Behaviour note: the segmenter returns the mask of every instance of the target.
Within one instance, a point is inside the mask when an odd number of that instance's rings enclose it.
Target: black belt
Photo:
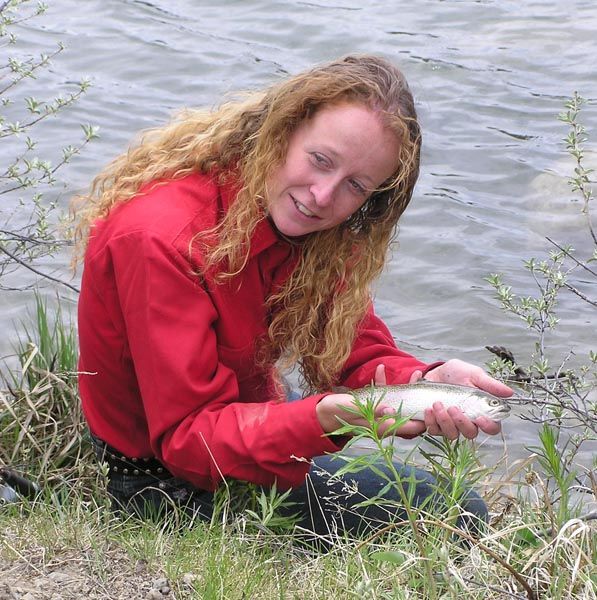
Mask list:
[[[91,434],[92,445],[99,462],[108,464],[109,473],[138,476],[150,475],[159,479],[166,479],[174,476],[165,468],[161,462],[154,457],[144,457],[138,458],[126,456],[100,439]]]

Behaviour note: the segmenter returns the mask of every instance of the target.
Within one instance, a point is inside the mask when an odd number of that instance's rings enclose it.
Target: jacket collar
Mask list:
[[[289,251],[294,244],[280,235],[274,227],[269,219],[265,215],[257,224],[251,240],[251,246],[249,254],[249,258],[253,258],[265,250],[277,244],[280,246],[287,246]],[[240,189],[240,185],[237,180],[231,178],[220,186],[220,194],[223,212],[226,214],[237,195]]]

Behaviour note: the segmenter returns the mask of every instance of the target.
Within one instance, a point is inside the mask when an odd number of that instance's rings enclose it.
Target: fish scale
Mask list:
[[[459,385],[429,382],[421,382],[412,384],[381,386],[377,387],[371,386],[349,392],[362,403],[369,399],[391,407],[402,415],[417,420],[424,420],[424,411],[436,402],[440,402],[447,408],[455,406],[461,409],[465,415],[471,419],[485,416],[495,421],[500,421],[509,416],[510,407],[505,400],[477,388]]]

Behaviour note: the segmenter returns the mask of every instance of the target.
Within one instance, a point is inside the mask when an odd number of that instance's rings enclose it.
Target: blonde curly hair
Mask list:
[[[387,251],[399,218],[410,201],[419,171],[421,136],[412,96],[402,73],[388,61],[375,55],[351,55],[316,67],[271,86],[263,92],[248,94],[243,99],[224,103],[214,111],[186,110],[166,126],[146,132],[138,144],[109,164],[93,181],[89,193],[74,200],[78,215],[76,260],[83,255],[92,222],[107,216],[113,206],[131,199],[145,184],[183,177],[193,172],[218,173],[221,182],[230,179],[241,185],[235,200],[221,222],[212,231],[198,232],[194,242],[203,244],[207,271],[215,270],[218,281],[234,278],[244,267],[248,259],[251,237],[259,221],[267,217],[267,180],[284,161],[290,136],[301,122],[312,117],[320,108],[344,102],[358,103],[376,112],[385,128],[393,133],[399,142],[398,168],[391,178],[371,194],[363,206],[344,223],[332,229],[313,233],[297,242],[299,257],[297,267],[282,287],[267,300],[271,319],[266,340],[262,340],[260,360],[285,368],[298,363],[302,375],[311,390],[325,390],[336,384],[343,365],[347,359],[370,300],[370,285],[383,269]]]

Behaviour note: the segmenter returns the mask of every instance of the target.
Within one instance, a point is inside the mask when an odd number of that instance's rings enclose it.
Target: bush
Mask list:
[[[46,201],[45,194],[55,185],[58,172],[88,143],[97,136],[97,128],[90,125],[82,125],[83,139],[75,144],[62,147],[59,156],[43,157],[38,154],[38,142],[35,138],[46,120],[55,117],[79,100],[91,84],[85,79],[74,85],[64,84],[70,90],[64,95],[41,98],[29,94],[45,88],[43,81],[44,71],[64,49],[62,43],[47,53],[33,56],[19,46],[16,30],[18,25],[42,15],[47,9],[42,2],[31,8],[31,0],[0,0],[0,48],[12,50],[0,68],[0,194],[3,198],[0,214],[0,288],[13,289],[11,274],[25,270],[39,277],[64,285],[76,291],[76,287],[34,266],[38,260],[52,254],[61,246],[68,243],[60,235],[60,217],[55,201]],[[20,283],[16,283],[17,288],[25,287]]]

